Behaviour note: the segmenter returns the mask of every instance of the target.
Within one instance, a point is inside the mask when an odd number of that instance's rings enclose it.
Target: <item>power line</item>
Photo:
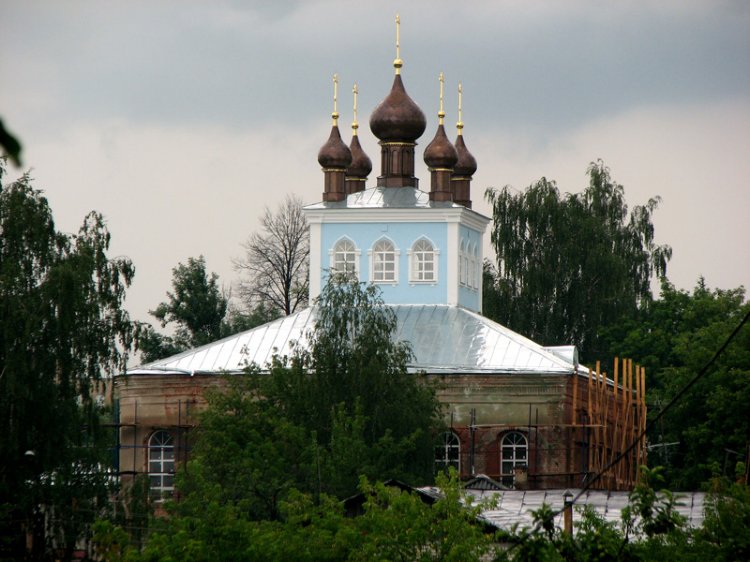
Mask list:
[[[599,471],[588,481],[584,485],[571,502],[573,504],[596,482],[610,469],[612,468],[631,452],[636,446],[673,405],[685,395],[695,383],[703,377],[714,363],[725,350],[743,326],[750,318],[750,309],[746,315],[711,358],[704,366],[669,402],[647,425],[643,431],[635,438],[628,447],[603,468]],[[555,516],[559,515],[563,510],[559,510]]]
[[[626,457],[673,405],[685,395],[695,383],[704,376],[715,362],[722,354],[741,329],[750,319],[750,308],[744,317],[712,357],[704,366],[669,402],[647,425],[645,429],[639,434],[629,446],[602,469],[595,474],[581,489],[578,493],[570,502],[571,507],[583,494],[609,470],[619,463],[622,459]],[[552,515],[552,519],[556,518],[565,511],[565,507],[562,509],[558,510]],[[540,522],[538,522],[531,531],[531,535],[539,530]],[[509,553],[521,543],[515,543],[505,552]]]

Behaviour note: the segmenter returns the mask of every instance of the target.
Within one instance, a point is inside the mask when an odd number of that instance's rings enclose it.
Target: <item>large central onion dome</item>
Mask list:
[[[424,132],[426,128],[426,119],[424,114],[417,104],[406,93],[400,74],[396,74],[392,88],[387,97],[375,108],[370,118],[370,127],[372,132],[380,141],[389,142],[415,142]]]

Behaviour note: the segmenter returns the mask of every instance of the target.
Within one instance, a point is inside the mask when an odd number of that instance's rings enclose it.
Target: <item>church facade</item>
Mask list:
[[[438,129],[422,155],[430,171],[429,190],[421,190],[415,174],[415,148],[427,125],[423,112],[406,92],[401,73],[403,62],[397,55],[392,89],[370,116],[370,130],[379,140],[382,167],[373,186],[367,186],[372,164],[359,145],[356,106],[352,140],[348,147],[341,138],[335,104],[330,135],[317,156],[323,172],[322,201],[303,208],[310,227],[310,296],[313,301],[331,272],[346,272],[363,282],[376,284],[399,321],[395,338],[411,342],[415,358],[408,368],[436,383],[445,415],[446,432],[435,437],[435,470],[454,465],[465,479],[482,473],[502,486],[532,489],[579,487],[627,446],[646,421],[642,371],[625,361],[615,365],[614,378],[579,365],[573,346],[544,347],[482,316],[482,239],[490,219],[471,209],[471,179],[478,165],[465,144],[459,106],[458,135],[452,143],[445,133],[441,86]],[[310,308],[208,345],[132,369],[117,378],[119,470],[123,480],[147,473],[154,496],[171,493],[175,466],[189,457],[190,436],[207,387],[221,383],[220,373],[241,375],[247,365],[268,366],[274,355],[288,353],[290,341],[305,346],[305,335],[315,322],[315,308]],[[599,480],[598,486],[626,490],[636,481],[638,465],[645,462],[645,444],[640,444],[620,467]]]

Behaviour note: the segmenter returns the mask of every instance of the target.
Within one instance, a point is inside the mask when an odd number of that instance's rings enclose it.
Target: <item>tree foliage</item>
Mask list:
[[[70,551],[106,498],[107,481],[102,469],[102,436],[98,422],[102,407],[94,398],[103,378],[124,369],[132,335],[132,324],[122,306],[126,288],[130,283],[135,269],[127,258],[107,258],[110,237],[101,214],[90,212],[76,236],[57,232],[49,204],[27,174],[0,189],[0,374],[0,535],[8,541],[0,543],[0,551],[17,557],[23,550],[22,524],[34,535],[33,557],[43,557],[53,545]]]
[[[305,307],[308,301],[309,267],[309,228],[302,212],[302,201],[294,195],[288,195],[274,214],[268,207],[260,219],[262,230],[252,234],[242,246],[245,250],[245,257],[234,260],[235,270],[241,275],[240,286],[240,295],[250,309],[260,305],[270,307],[282,315],[288,315]]]
[[[439,406],[433,390],[405,368],[411,352],[406,344],[391,340],[396,324],[392,309],[384,305],[375,288],[337,277],[324,288],[317,306],[315,327],[307,337],[310,345],[304,350],[300,345],[288,357],[277,357],[267,375],[252,369],[247,376],[228,378],[225,386],[207,395],[208,407],[201,417],[189,465],[177,482],[182,498],[178,510],[186,509],[189,497],[200,497],[210,489],[219,502],[231,504],[247,519],[279,519],[280,502],[294,489],[315,495],[326,494],[345,497],[355,492],[361,474],[373,479],[398,478],[407,482],[426,483],[432,480],[433,436],[440,424]]]
[[[510,187],[487,190],[486,197],[493,207],[492,244],[498,259],[497,270],[485,272],[485,293],[493,319],[545,345],[570,343],[578,346],[584,359],[593,357],[602,351],[598,336],[602,327],[635,313],[640,303],[651,297],[650,284],[653,276],[664,277],[672,249],[668,246],[655,244],[652,217],[659,203],[659,197],[652,198],[645,205],[635,206],[629,214],[623,186],[615,182],[601,160],[588,167],[589,185],[579,194],[561,194],[555,182],[542,178],[522,193],[514,194]]]
[[[645,306],[634,319],[610,328],[604,335],[612,354],[639,358],[647,373],[647,395],[651,413],[656,413],[703,368],[750,309],[743,287],[730,290],[709,289],[701,277],[692,293],[677,289],[666,281],[662,284],[661,297]],[[649,437],[653,446],[651,458],[665,466],[668,484],[679,489],[695,489],[716,473],[732,477],[735,463],[742,460],[750,437],[750,419],[743,405],[750,403],[750,328],[746,325],[705,376],[674,407]]]
[[[363,561],[376,560],[475,561],[487,559],[494,553],[493,534],[477,521],[477,516],[488,504],[468,505],[455,473],[451,479],[441,475],[438,482],[444,495],[433,504],[426,504],[418,495],[362,479],[360,489],[365,496],[363,516],[353,518],[344,516],[343,503],[325,495],[316,500],[310,495],[294,490],[281,503],[279,520],[252,521],[242,516],[237,506],[219,502],[207,497],[200,510],[159,520],[144,550],[140,553],[127,546],[127,537],[123,530],[105,522],[98,523],[97,544],[100,552],[110,554],[109,560],[149,561],[187,559],[196,561],[223,560],[342,560]]]
[[[227,311],[228,301],[218,284],[218,275],[215,273],[207,274],[204,256],[197,258],[188,258],[187,264],[180,263],[173,269],[172,292],[167,293],[168,300],[159,304],[155,310],[149,312],[161,322],[162,328],[171,323],[176,324],[175,341],[188,347],[196,347],[219,339],[221,335],[221,323]]]
[[[230,306],[229,299],[220,288],[218,274],[207,272],[204,256],[196,258],[189,257],[186,264],[180,263],[173,269],[172,291],[167,293],[168,300],[161,303],[150,313],[160,322],[162,327],[169,325],[175,326],[174,335],[170,336],[158,333],[149,323],[140,324],[138,331],[138,348],[141,352],[143,361],[150,362],[179,353],[188,349],[207,344],[232,334],[252,328],[275,318],[273,311],[261,305],[247,313],[239,311]]]

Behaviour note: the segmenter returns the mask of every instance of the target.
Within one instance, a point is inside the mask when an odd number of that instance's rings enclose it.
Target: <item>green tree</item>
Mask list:
[[[480,512],[489,507],[489,503],[473,504],[468,502],[454,473],[450,479],[441,474],[438,483],[444,494],[431,505],[415,494],[362,479],[360,490],[366,496],[363,515],[354,518],[344,516],[342,503],[328,496],[322,496],[317,500],[294,489],[280,505],[280,519],[272,521],[252,521],[242,517],[239,506],[218,502],[206,497],[201,510],[159,520],[144,550],[140,554],[126,544],[126,535],[121,529],[104,522],[98,524],[96,542],[98,551],[111,555],[113,560],[143,561],[188,559],[197,561],[222,560],[377,560],[470,561],[487,559],[496,550],[492,542],[494,533],[477,520]]]
[[[432,480],[433,436],[440,424],[439,407],[433,390],[405,368],[411,351],[405,343],[392,341],[395,324],[394,312],[383,303],[376,288],[338,277],[325,286],[317,306],[315,327],[307,336],[309,347],[295,349],[290,357],[277,357],[268,374],[259,374],[252,369],[245,377],[229,377],[223,387],[207,394],[208,408],[202,414],[190,462],[177,481],[181,496],[179,514],[191,509],[191,498],[196,498],[198,511],[206,493],[222,504],[232,504],[246,519],[279,519],[281,502],[293,488],[317,496],[329,494],[343,498],[355,493],[360,475],[375,479],[398,478],[409,482],[426,483]]]
[[[144,362],[153,361],[176,354],[191,348],[197,347],[257,326],[274,319],[278,316],[275,310],[261,303],[246,313],[230,305],[229,299],[219,287],[219,278],[217,274],[207,272],[204,256],[197,258],[189,258],[186,264],[179,263],[173,270],[172,285],[173,292],[167,292],[168,300],[159,304],[150,314],[160,321],[162,328],[171,324],[175,326],[174,335],[170,336],[159,333],[148,323],[139,324],[137,338],[138,347]]]
[[[399,478],[409,482],[427,482],[432,476],[434,453],[433,435],[440,424],[440,407],[433,390],[420,375],[408,373],[407,365],[412,356],[410,344],[393,340],[396,324],[395,312],[384,303],[377,287],[358,282],[343,275],[332,277],[322,290],[317,304],[314,330],[308,336],[308,350],[299,348],[290,361],[280,361],[263,387],[264,395],[284,416],[295,424],[307,426],[315,432],[315,441],[337,457],[332,465],[343,470],[345,457],[349,454],[350,471],[337,470],[337,475],[329,475],[327,491],[338,495],[350,493],[356,488],[360,473],[374,479]],[[361,442],[362,451],[352,458],[353,442]]]
[[[67,235],[56,231],[50,206],[39,190],[34,189],[28,173],[16,181],[0,187],[0,379],[0,538],[0,557],[19,558],[24,556],[24,527],[33,537],[32,558],[48,556],[52,547],[61,548],[66,559],[78,539],[86,538],[89,524],[106,503],[107,477],[102,467],[107,457],[99,420],[103,410],[95,397],[103,378],[124,370],[132,336],[132,324],[122,306],[126,287],[130,284],[134,270],[129,260],[107,258],[110,237],[101,214],[89,213],[77,235]],[[4,171],[0,162],[0,180]]]
[[[173,269],[172,292],[167,293],[168,300],[159,304],[155,310],[149,312],[161,322],[162,328],[173,322],[176,326],[174,340],[179,345],[187,347],[197,347],[221,338],[221,325],[227,311],[228,301],[218,285],[218,275],[215,273],[207,274],[204,256],[197,258],[188,258],[187,264],[180,263]]]
[[[605,334],[611,353],[622,356],[639,357],[647,372],[647,394],[651,413],[655,413],[704,367],[750,309],[743,287],[729,290],[709,289],[701,277],[692,293],[676,289],[669,283],[663,282],[660,298],[644,306],[636,318],[609,329]],[[750,329],[746,325],[709,371],[667,414],[649,438],[654,446],[650,458],[666,466],[667,483],[677,489],[696,489],[717,471],[732,476],[735,462],[743,460],[743,454],[750,439],[750,420],[743,405],[750,403]]]
[[[542,178],[522,193],[514,193],[508,186],[500,190],[488,189],[485,195],[494,208],[491,241],[497,255],[497,273],[486,272],[484,291],[496,320],[521,333],[546,345],[569,343],[578,345],[583,360],[598,358],[603,350],[598,336],[602,328],[636,312],[640,303],[651,298],[650,284],[653,277],[665,275],[672,248],[655,244],[652,217],[660,199],[656,197],[628,212],[623,186],[615,182],[601,160],[588,167],[589,184],[582,193],[561,195],[555,182]]]

